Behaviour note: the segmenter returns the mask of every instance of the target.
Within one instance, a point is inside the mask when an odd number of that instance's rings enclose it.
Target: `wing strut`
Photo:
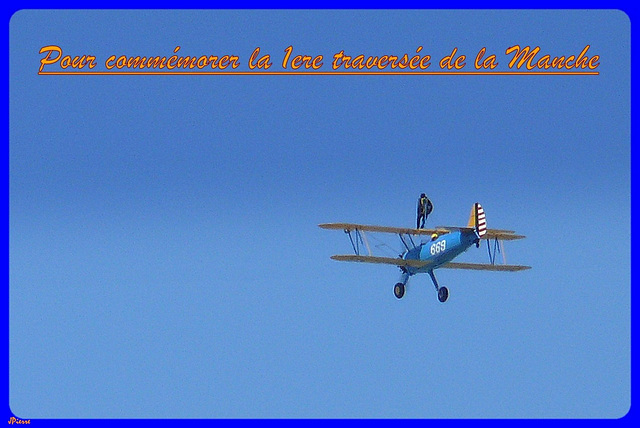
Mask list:
[[[487,246],[489,258],[491,265],[495,265],[497,253],[503,254],[502,255],[503,264],[506,264],[506,257],[503,245],[503,241],[497,238],[493,239],[493,244],[489,243],[492,239],[487,239]]]
[[[365,245],[369,256],[372,256],[371,250],[366,236],[364,232],[361,231],[357,233],[359,233],[363,242]]]
[[[405,235],[401,233],[398,234],[398,235],[401,241],[407,250],[407,251],[411,249],[412,248],[415,248],[416,246],[411,235],[409,234],[406,235],[406,236],[409,240],[411,244],[411,248],[409,246],[406,240],[405,239]]]
[[[355,255],[359,255],[359,243],[357,237],[356,238],[355,243],[354,244],[354,240],[351,234],[351,231],[347,229],[346,228],[344,232],[348,234],[350,241],[354,250]]]
[[[354,229],[355,237],[352,236],[350,228],[343,231],[348,235],[352,245],[353,250],[356,255],[360,255],[360,244],[362,244],[366,249],[369,256],[372,255],[368,241],[364,233],[357,228]]]

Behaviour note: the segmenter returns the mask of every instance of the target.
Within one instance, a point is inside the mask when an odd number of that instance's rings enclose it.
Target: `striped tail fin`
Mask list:
[[[472,207],[468,224],[468,227],[475,229],[478,234],[478,236],[482,238],[486,233],[487,227],[486,220],[486,216],[483,208],[479,203],[475,203]]]

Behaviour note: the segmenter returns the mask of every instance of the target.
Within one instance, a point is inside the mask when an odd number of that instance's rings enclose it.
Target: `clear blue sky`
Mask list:
[[[624,416],[630,405],[630,23],[620,11],[21,11],[11,18],[10,33],[10,407],[22,418],[410,417],[431,418],[614,418]],[[371,55],[413,53],[419,45],[437,61],[455,46],[471,60],[482,46],[498,55],[499,69],[506,69],[505,49],[515,44],[538,46],[552,55],[577,54],[588,44],[601,58],[598,76],[37,76],[40,48],[54,43],[71,55],[95,54],[100,69],[108,55],[171,55],[175,45],[186,55],[237,53],[243,66],[256,45],[278,62],[289,44],[298,52],[329,57],[340,50]],[[439,282],[450,289],[450,301],[440,305],[428,276],[413,277],[402,301],[392,296],[398,268],[333,262],[328,256],[351,250],[343,233],[319,230],[317,223],[340,221],[399,226],[414,225],[416,197],[424,190],[436,205],[428,225],[464,225],[473,202],[483,203],[490,227],[517,230],[528,238],[507,246],[507,261],[534,267],[522,273],[437,271]],[[483,263],[487,251],[471,248],[463,259]],[[392,235],[387,243],[400,247]]]

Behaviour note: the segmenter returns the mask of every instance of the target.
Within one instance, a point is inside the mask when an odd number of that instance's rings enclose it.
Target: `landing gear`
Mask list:
[[[397,299],[400,299],[405,295],[406,285],[409,279],[410,275],[404,268],[401,268],[402,272],[402,274],[400,277],[399,282],[395,284],[394,289],[394,294]]]
[[[449,294],[447,287],[443,286],[438,288],[438,300],[442,303],[446,302],[448,298]]]
[[[405,292],[405,284],[398,282],[394,287],[394,294],[396,298],[400,299],[404,296]]]
[[[442,303],[446,302],[448,300],[449,294],[448,289],[445,287],[440,287],[434,274],[433,270],[430,270],[429,273],[430,276],[436,289],[438,297],[438,300]]]

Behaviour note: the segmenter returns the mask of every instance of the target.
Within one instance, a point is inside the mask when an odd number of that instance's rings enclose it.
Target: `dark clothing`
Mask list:
[[[428,215],[433,211],[433,205],[429,199],[430,198],[426,197],[420,197],[418,201],[417,220],[417,224],[416,228],[420,229],[424,228]]]

